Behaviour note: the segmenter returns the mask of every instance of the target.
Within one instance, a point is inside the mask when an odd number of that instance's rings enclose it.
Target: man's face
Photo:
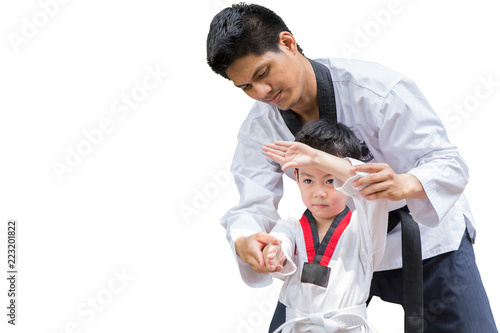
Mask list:
[[[334,184],[334,177],[330,174],[315,168],[309,167],[311,168],[299,168],[297,178],[297,171],[295,171],[303,202],[319,223],[324,222],[331,222],[334,216],[338,215],[345,208],[347,200],[347,196],[335,189]]]
[[[249,96],[254,99],[277,107],[283,110],[292,109],[295,104],[299,102],[302,96],[304,83],[304,69],[294,52],[283,46],[280,46],[280,52],[269,51],[262,55],[249,54],[236,60],[232,65],[227,68],[226,73],[236,86],[240,88]]]

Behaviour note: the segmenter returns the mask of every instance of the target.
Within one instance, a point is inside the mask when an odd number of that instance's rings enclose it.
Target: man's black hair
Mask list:
[[[349,157],[357,159],[361,159],[361,146],[359,141],[350,128],[329,118],[324,118],[319,120],[307,122],[296,135],[295,141],[303,143],[311,147],[328,153],[342,158]]]
[[[215,16],[210,24],[210,28],[207,39],[207,62],[214,72],[228,79],[226,72],[227,68],[238,59],[249,54],[261,55],[269,51],[279,52],[279,34],[284,31],[291,32],[281,18],[271,10],[261,5],[240,3],[224,9]],[[297,45],[298,51],[302,53],[302,49]]]

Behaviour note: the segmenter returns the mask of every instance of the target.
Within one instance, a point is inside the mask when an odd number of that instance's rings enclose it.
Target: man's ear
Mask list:
[[[285,48],[293,53],[296,53],[298,49],[297,50],[297,45],[296,41],[294,37],[290,32],[284,31],[279,34],[279,46]]]

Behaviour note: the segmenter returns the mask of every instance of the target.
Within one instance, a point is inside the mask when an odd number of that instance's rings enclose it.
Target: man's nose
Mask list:
[[[254,84],[254,89],[256,96],[255,100],[256,99],[260,101],[266,101],[266,99],[272,97],[268,94],[272,91],[272,87],[269,84],[265,83],[261,82],[263,83],[258,83]]]

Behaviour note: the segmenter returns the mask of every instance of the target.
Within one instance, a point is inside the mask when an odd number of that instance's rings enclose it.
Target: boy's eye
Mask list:
[[[312,184],[312,180],[310,179],[304,179],[304,183],[307,184]]]
[[[325,182],[329,185],[333,185],[334,183],[334,179],[329,179]]]

